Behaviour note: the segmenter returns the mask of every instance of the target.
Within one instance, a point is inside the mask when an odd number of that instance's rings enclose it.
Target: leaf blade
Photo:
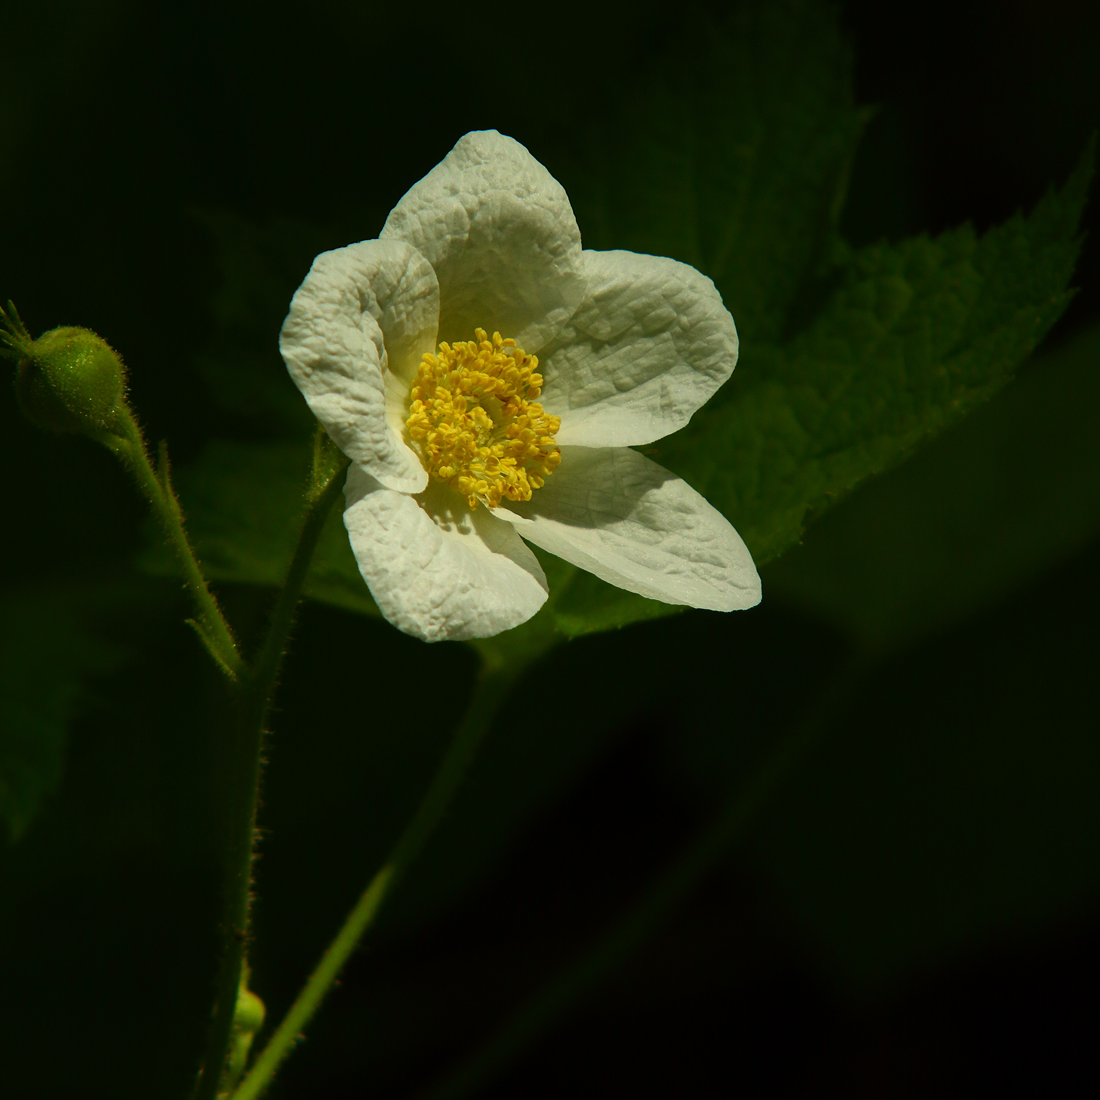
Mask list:
[[[937,433],[998,391],[1061,314],[1072,295],[1067,287],[1080,245],[1076,231],[1092,171],[1092,146],[1064,188],[1044,198],[1027,220],[1018,216],[979,239],[967,226],[932,239],[925,237],[864,249],[850,257],[844,281],[811,326],[777,352],[773,376],[721,407],[704,411],[690,427],[662,444],[660,460],[689,480],[735,523],[761,566],[796,543],[810,519],[847,494],[858,482],[899,462],[923,439]]]

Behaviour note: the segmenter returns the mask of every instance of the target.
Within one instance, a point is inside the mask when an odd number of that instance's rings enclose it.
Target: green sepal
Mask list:
[[[312,458],[309,490],[307,495],[311,501],[324,491],[341,469],[347,467],[350,461],[339,449],[319,422],[315,428],[312,445]]]
[[[226,661],[211,633],[202,621],[192,618],[184,620],[197,634],[207,651],[221,671],[232,681],[238,681],[238,673]]]

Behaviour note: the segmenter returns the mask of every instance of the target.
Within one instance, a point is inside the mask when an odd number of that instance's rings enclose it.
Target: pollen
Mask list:
[[[553,437],[560,427],[560,418],[546,414],[538,401],[544,379],[537,373],[538,359],[517,347],[515,341],[494,333],[490,340],[484,329],[475,329],[476,340],[441,344],[437,353],[424,354],[411,393],[410,413],[406,422],[411,440],[418,447],[429,475],[461,492],[472,510],[480,504],[497,507],[503,499],[526,502],[559,465],[562,457]]]

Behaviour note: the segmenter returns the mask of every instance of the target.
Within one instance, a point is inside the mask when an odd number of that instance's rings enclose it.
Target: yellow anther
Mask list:
[[[440,344],[438,354],[424,354],[410,395],[409,436],[419,447],[429,474],[462,492],[472,509],[482,503],[495,508],[503,500],[528,501],[534,489],[541,488],[562,459],[553,435],[560,429],[560,418],[546,415],[535,399],[540,395],[543,377],[536,372],[538,360],[495,331],[490,341],[486,330],[478,328],[473,341]]]

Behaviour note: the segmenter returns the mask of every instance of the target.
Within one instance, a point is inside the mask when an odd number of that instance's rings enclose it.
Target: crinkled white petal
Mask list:
[[[631,449],[563,446],[561,464],[529,501],[494,509],[494,514],[515,524],[524,539],[617,586],[659,601],[724,611],[753,607],[762,597],[759,577],[747,547],[726,518],[685,482]]]
[[[362,469],[352,465],[347,482],[344,521],[360,571],[383,615],[400,630],[429,642],[488,637],[521,624],[535,614],[547,598],[547,583],[539,562],[512,527],[480,508],[471,513],[459,495],[435,482],[419,498],[386,489]]]
[[[429,477],[405,438],[406,399],[421,356],[435,348],[439,308],[439,288],[432,266],[410,246],[398,241],[370,240],[319,255],[293,299],[280,336],[280,349],[291,374],[319,421],[341,450],[389,489],[421,492]]]
[[[439,340],[472,340],[477,326],[515,339],[524,350],[537,353],[566,322],[583,297],[585,287],[580,234],[565,190],[522,144],[493,130],[467,133],[444,160],[408,191],[389,215],[380,237],[407,241],[431,262],[439,279],[441,306]]]
[[[689,266],[670,259],[621,251],[583,252],[589,289],[571,320],[540,356],[540,371],[545,379],[541,401],[546,411],[562,418],[559,443],[592,446],[628,446],[649,443],[683,427],[694,413],[732,373],[739,353],[735,323],[711,280]]]

